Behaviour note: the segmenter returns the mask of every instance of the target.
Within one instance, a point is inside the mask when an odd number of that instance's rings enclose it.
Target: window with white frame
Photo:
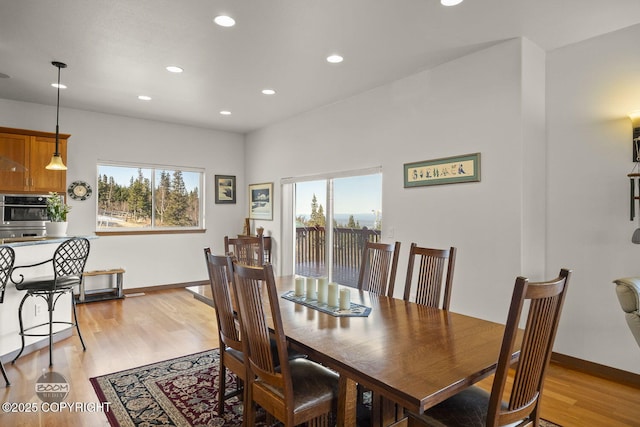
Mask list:
[[[200,169],[170,166],[112,163],[102,162],[98,164],[97,207],[96,231],[131,231],[194,230],[204,229],[203,218],[203,196],[204,170]]]

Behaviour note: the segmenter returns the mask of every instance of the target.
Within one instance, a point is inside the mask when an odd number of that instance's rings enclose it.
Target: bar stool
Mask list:
[[[18,291],[27,291],[19,306],[19,319],[21,342],[21,349],[11,363],[16,361],[23,351],[25,346],[25,336],[49,336],[49,352],[50,366],[52,366],[52,356],[53,336],[60,331],[53,331],[53,324],[61,324],[75,326],[84,351],[86,347],[81,334],[77,319],[75,298],[73,294],[74,287],[80,284],[89,252],[90,246],[88,239],[84,238],[72,238],[60,244],[54,253],[53,258],[31,265],[14,267],[13,272],[21,268],[28,268],[51,263],[53,270],[53,276],[24,282],[24,276],[20,274],[20,280],[15,281],[12,276],[11,280],[15,283]],[[22,311],[25,301],[30,297],[40,297],[46,301],[49,315],[48,321],[25,329],[23,321]],[[73,322],[53,320],[53,313],[58,299],[65,294],[71,294],[73,317]],[[27,333],[32,330],[46,325],[50,326],[48,333]]]
[[[0,303],[3,303],[4,299],[5,289],[11,274],[15,259],[15,253],[12,247],[6,246],[0,246]],[[7,386],[11,385],[10,384],[9,380],[4,367],[0,359],[0,367]]]

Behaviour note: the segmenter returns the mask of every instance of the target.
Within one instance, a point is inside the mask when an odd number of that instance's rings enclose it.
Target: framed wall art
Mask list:
[[[268,220],[273,220],[273,183],[261,183],[259,184],[250,184],[248,193],[249,195],[249,219]]]
[[[480,153],[469,154],[404,164],[404,188],[414,187],[469,182],[480,182]]]
[[[236,177],[229,175],[215,175],[215,204],[236,204]]]

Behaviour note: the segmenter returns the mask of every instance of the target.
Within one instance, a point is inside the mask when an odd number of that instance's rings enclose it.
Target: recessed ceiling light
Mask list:
[[[168,66],[167,65],[166,70],[172,73],[181,73],[184,71],[183,68],[176,66]]]
[[[235,20],[232,18],[226,15],[219,15],[214,18],[214,22],[218,25],[224,27],[233,27],[235,24]]]
[[[139,100],[146,101],[150,101],[152,98],[149,96],[143,95],[139,95],[138,98]]]
[[[275,90],[266,88],[268,89],[263,89],[261,92],[265,95],[273,95],[277,92]]]
[[[231,112],[227,110],[224,110],[220,111],[221,116],[222,115],[226,115],[225,116],[231,115]]]
[[[55,88],[66,89],[67,87],[67,86],[63,84],[53,83],[50,85]]]
[[[454,6],[459,4],[464,0],[441,0],[441,4],[445,6]]]
[[[326,58],[327,62],[337,64],[337,63],[341,63],[343,61],[343,57],[334,53]]]

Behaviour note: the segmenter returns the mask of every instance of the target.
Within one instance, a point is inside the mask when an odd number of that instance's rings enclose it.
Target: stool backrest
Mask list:
[[[6,246],[0,246],[0,303],[3,303],[6,285],[7,284],[11,274],[15,259],[15,253],[12,247]]]
[[[81,277],[89,254],[90,246],[88,239],[84,238],[72,238],[61,243],[56,250],[53,257],[53,266],[56,279],[64,277],[75,276]]]

